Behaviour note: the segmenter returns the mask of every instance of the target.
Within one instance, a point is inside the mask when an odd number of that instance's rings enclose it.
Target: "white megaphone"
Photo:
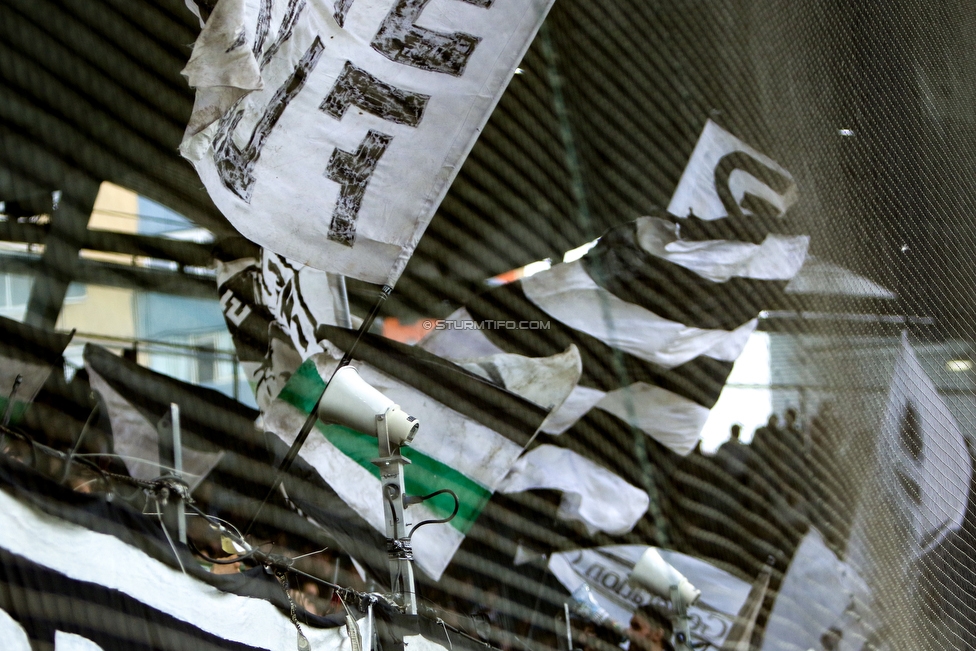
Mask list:
[[[342,425],[363,433],[379,438],[382,447],[384,437],[388,437],[389,447],[394,448],[408,444],[414,439],[420,424],[416,418],[402,411],[398,405],[363,380],[356,369],[351,366],[343,366],[335,372],[320,401],[317,417],[324,422]]]
[[[655,548],[649,548],[643,554],[631,572],[629,580],[637,584],[651,592],[666,599],[672,600],[672,589],[676,589],[684,607],[691,606],[701,596],[701,591],[695,588],[689,580],[664,560]]]

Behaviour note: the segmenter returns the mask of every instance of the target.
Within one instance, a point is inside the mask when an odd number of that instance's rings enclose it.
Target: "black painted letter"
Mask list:
[[[317,37],[297,65],[290,77],[278,88],[255,127],[246,146],[242,149],[234,143],[233,134],[243,115],[243,110],[231,111],[220,121],[218,133],[214,140],[214,161],[219,175],[224,185],[246,202],[250,202],[254,180],[253,170],[259,158],[266,139],[289,104],[303,88],[310,74],[315,67],[324,49],[321,40]]]
[[[380,118],[396,123],[416,127],[420,122],[430,96],[402,90],[380,80],[366,71],[356,67],[352,63],[347,61],[335,84],[319,108],[337,120],[341,119],[351,104]]]
[[[468,60],[481,38],[462,32],[444,33],[416,26],[416,22],[430,0],[398,0],[384,21],[371,43],[372,48],[390,60],[421,69],[460,77],[463,73]],[[489,8],[493,0],[462,0],[472,5]]]
[[[328,239],[352,248],[355,241],[358,214],[366,188],[379,160],[392,140],[392,136],[370,130],[354,154],[337,149],[333,153],[326,171],[326,178],[341,185],[340,193],[333,212],[328,234]]]

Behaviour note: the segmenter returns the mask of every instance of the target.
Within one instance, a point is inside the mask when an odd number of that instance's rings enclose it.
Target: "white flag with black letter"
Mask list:
[[[217,207],[247,238],[298,262],[375,283],[394,284],[546,14],[553,0],[451,0],[436,3],[420,0],[221,0],[205,24],[184,74],[199,93],[181,151],[192,161]]]

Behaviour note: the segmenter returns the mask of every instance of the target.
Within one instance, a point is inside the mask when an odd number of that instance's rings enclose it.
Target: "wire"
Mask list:
[[[330,549],[327,547],[322,549],[297,556],[292,558],[293,561],[310,556],[321,553]]]
[[[414,501],[421,503],[441,494],[449,494],[454,498],[455,504],[454,510],[448,518],[425,520],[415,525],[410,531],[407,536],[409,540],[417,529],[423,526],[431,524],[440,524],[447,523],[454,519],[459,511],[460,503],[458,496],[451,489],[441,489],[423,497],[413,498]]]
[[[176,547],[172,539],[162,518],[162,509],[158,497],[154,497],[154,501],[156,502],[157,510],[157,516],[164,534],[179,565],[182,572],[187,576],[187,573]]]
[[[162,470],[168,471],[174,473],[178,472],[175,468],[161,465],[154,461],[142,458],[112,453],[86,453],[73,455],[77,458],[94,457],[111,457],[139,462],[153,465],[158,467]],[[184,476],[195,477],[201,477],[204,475],[189,472],[183,469],[182,473]],[[137,481],[149,481],[147,480],[134,480]]]

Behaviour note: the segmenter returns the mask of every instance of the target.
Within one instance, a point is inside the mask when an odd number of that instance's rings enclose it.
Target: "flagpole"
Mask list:
[[[307,418],[294,441],[277,470],[271,487],[246,528],[244,534],[249,533],[264,506],[273,493],[277,490],[284,476],[294,462],[301,448],[311,432],[317,420],[318,407],[328,385],[326,382],[316,400]],[[360,326],[355,339],[340,361],[333,373],[351,362],[353,353],[364,334],[369,330],[383,305],[392,292],[392,285],[383,285],[371,310]]]

